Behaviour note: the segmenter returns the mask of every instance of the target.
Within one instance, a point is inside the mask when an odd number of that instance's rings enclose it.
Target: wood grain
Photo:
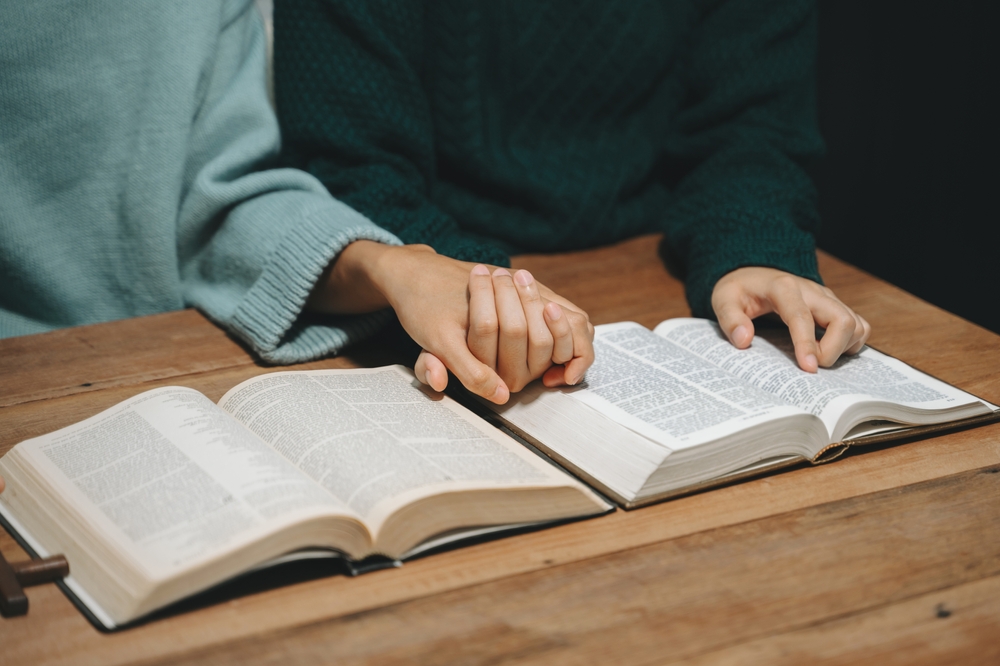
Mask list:
[[[862,612],[851,614],[797,630],[764,637],[705,654],[685,662],[692,665],[773,666],[800,664],[908,666],[951,664],[974,665],[994,665],[1000,662],[1000,578],[995,576],[955,586]]]
[[[562,566],[550,571],[529,573],[362,614],[337,622],[325,622],[184,656],[189,664],[235,664],[251,658],[258,664],[283,664],[291,652],[301,659],[329,660],[340,664],[567,664],[572,663],[657,664],[688,659],[716,648],[813,625],[817,621],[906,600],[1000,574],[1000,531],[991,528],[1000,520],[1000,468],[991,468],[737,525]]]
[[[38,335],[0,339],[0,407],[129,384],[253,363],[252,357],[236,342],[194,310],[181,311],[100,324],[62,329]]]
[[[0,621],[0,662],[5,664],[174,662],[182,658],[209,661],[336,661],[346,663],[537,663],[629,661],[623,647],[636,642],[677,651],[638,650],[634,663],[657,662],[674,655],[724,660],[781,654],[782,645],[826,647],[816,632],[826,626],[833,646],[838,632],[867,631],[864,618],[909,604],[950,589],[979,590],[975,583],[997,576],[991,567],[1000,549],[991,534],[972,544],[974,534],[990,532],[988,504],[998,490],[981,470],[1000,466],[1000,424],[852,455],[830,466],[799,469],[646,508],[443,553],[355,579],[332,577],[257,593],[111,635],[98,634],[52,585],[29,589],[32,611],[27,617]],[[190,386],[215,399],[242,379],[267,371],[247,351],[192,310],[0,342],[0,454],[24,439],[79,421],[147,388],[171,384]],[[873,345],[994,402],[1000,402],[1000,338],[821,253],[820,264],[826,283],[874,324]],[[657,237],[645,237],[613,247],[563,255],[518,257],[514,262],[588,311],[595,323],[632,319],[650,327],[667,317],[688,315],[681,284],[665,272],[657,254]],[[381,358],[381,340],[343,356],[298,367],[349,367]],[[770,576],[759,581],[764,561],[774,561],[781,588],[769,596]],[[736,621],[737,632],[722,631],[706,609]],[[0,547],[10,560],[24,555],[4,532]],[[871,645],[908,639],[887,629],[883,638],[865,633]],[[890,564],[899,548],[910,554],[892,579]],[[754,620],[757,602],[776,610]],[[969,566],[959,571],[945,561],[949,556]],[[961,649],[970,650],[979,634],[971,633]],[[808,573],[795,554],[817,564]],[[931,509],[935,501],[943,502],[940,517]]]

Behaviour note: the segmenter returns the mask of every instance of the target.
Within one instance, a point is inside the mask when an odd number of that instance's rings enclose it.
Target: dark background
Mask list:
[[[819,190],[823,225],[818,242],[822,249],[931,302],[1000,334],[1000,300],[995,293],[1000,255],[1000,208],[997,161],[1000,157],[1000,94],[1000,1],[820,0],[819,101],[820,124],[827,143],[827,155],[813,170]]]

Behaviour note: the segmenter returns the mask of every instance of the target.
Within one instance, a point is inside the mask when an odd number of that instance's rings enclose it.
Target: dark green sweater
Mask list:
[[[667,252],[685,276],[689,302],[695,316],[712,316],[710,297],[715,282],[728,271],[747,265],[771,266],[818,281],[813,234],[818,224],[814,188],[799,163],[823,151],[814,116],[815,8],[809,0],[654,1],[518,0],[281,0],[275,3],[275,73],[277,105],[288,161],[318,177],[334,195],[409,243],[427,243],[449,257],[509,266],[508,254],[529,251],[560,251],[604,244],[646,232],[664,231]]]

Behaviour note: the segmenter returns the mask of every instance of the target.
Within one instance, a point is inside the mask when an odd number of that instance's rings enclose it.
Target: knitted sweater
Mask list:
[[[718,278],[737,267],[751,265],[774,267],[818,281],[813,234],[818,224],[814,188],[799,162],[822,152],[814,106],[815,10],[811,0],[537,0],[283,0],[275,6],[275,73],[277,106],[290,162],[318,177],[334,195],[409,243],[428,243],[442,253],[461,259],[507,265],[510,252],[566,250],[604,244],[642,233],[665,232],[667,253],[686,278],[688,299],[695,316],[711,316],[710,294]]]
[[[17,2],[6,5],[0,27],[0,338],[193,306],[249,343],[266,360],[282,363],[310,359],[335,350],[372,330],[385,315],[320,320],[299,314],[319,274],[348,242],[363,238],[398,244],[398,240],[334,198],[310,175],[291,169],[260,170],[279,152],[279,130],[265,88],[265,38],[262,21],[251,0],[195,0],[149,3],[91,0],[87,2]]]

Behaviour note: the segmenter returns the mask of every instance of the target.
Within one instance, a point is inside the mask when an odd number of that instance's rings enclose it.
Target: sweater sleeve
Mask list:
[[[811,0],[713,0],[703,3],[701,21],[689,45],[682,72],[685,99],[672,127],[667,147],[668,163],[681,166],[672,182],[675,198],[665,222],[667,257],[684,272],[688,300],[695,316],[712,317],[711,294],[715,284],[724,274],[743,266],[771,267],[820,282],[816,260],[814,235],[818,225],[814,186],[801,164],[824,150],[815,119],[815,58],[816,24],[815,7]]]
[[[424,8],[422,0],[285,0],[275,4],[275,94],[285,142],[285,153],[291,164],[315,175],[334,196],[397,235],[403,242],[429,244],[442,254],[464,260],[509,266],[509,258],[491,243],[461,228],[454,219],[429,200],[436,170],[432,117],[422,80],[424,56]]]
[[[225,2],[221,31],[201,78],[201,102],[191,128],[184,188],[178,219],[178,253],[184,299],[247,342],[266,362],[293,363],[320,357],[374,331],[386,317],[386,312],[334,318],[311,317],[303,312],[306,299],[324,269],[346,245],[361,238],[398,245],[399,240],[347,206],[333,199],[318,181],[307,174],[293,169],[262,169],[275,159],[280,147],[277,122],[267,96],[265,80],[265,35],[260,17],[250,0]]]

